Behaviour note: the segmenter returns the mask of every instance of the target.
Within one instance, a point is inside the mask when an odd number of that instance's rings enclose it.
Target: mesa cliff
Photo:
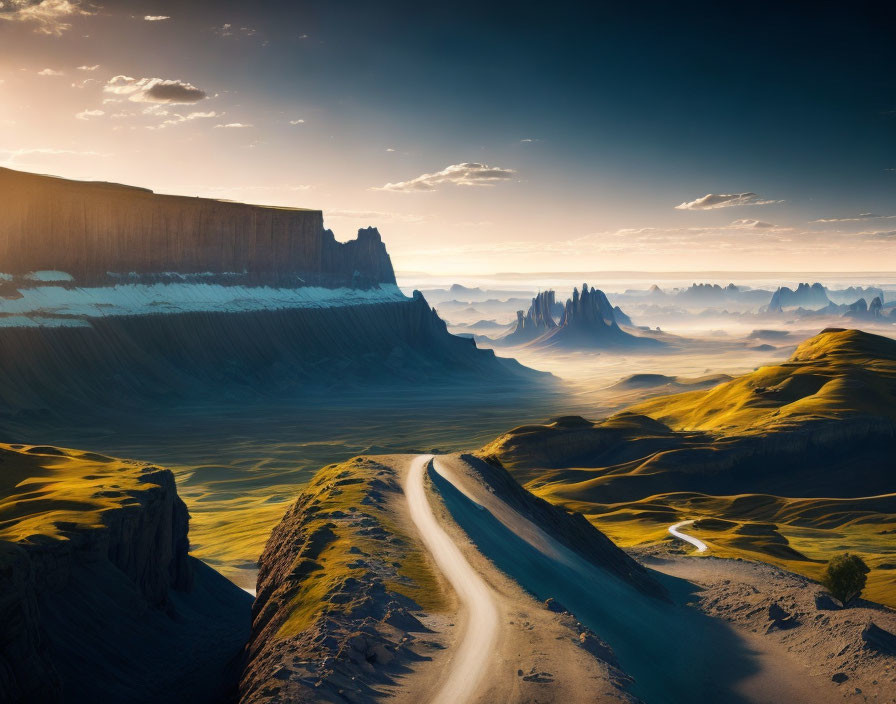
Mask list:
[[[45,446],[1,445],[0,450],[0,617],[5,635],[0,641],[0,700],[12,702],[105,701],[213,701],[231,686],[229,663],[236,657],[249,632],[249,596],[189,554],[188,515],[169,470],[78,451]]]
[[[69,273],[80,286],[109,283],[115,275],[210,274],[247,282],[279,285],[366,286],[395,282],[392,265],[376,228],[360,230],[357,240],[341,243],[323,225],[322,211],[261,206],[201,198],[157,194],[147,189],[102,182],[81,182],[0,168],[0,272],[20,276],[36,271],[54,270]]]
[[[257,206],[198,198],[158,195],[145,189],[106,183],[87,183],[0,169],[0,349],[4,362],[0,375],[0,419],[37,410],[58,412],[73,402],[83,409],[100,413],[109,404],[142,410],[161,399],[221,400],[382,383],[441,383],[447,380],[515,384],[544,377],[454,335],[418,292],[409,298],[397,287],[389,255],[376,228],[361,229],[356,240],[340,244],[323,226],[321,211]]]

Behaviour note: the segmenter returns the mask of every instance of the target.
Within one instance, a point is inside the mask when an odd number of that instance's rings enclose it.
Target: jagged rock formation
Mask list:
[[[548,291],[539,292],[532,302],[527,312],[517,311],[517,318],[516,327],[509,333],[502,338],[502,342],[512,345],[524,344],[537,338],[558,326],[553,316],[556,309],[555,293],[552,289]]]
[[[767,307],[768,312],[781,312],[784,308],[799,307],[814,309],[822,308],[831,304],[824,286],[819,283],[813,283],[810,287],[809,283],[800,283],[796,290],[786,287],[781,287],[775,291]]]
[[[109,273],[155,279],[164,274],[212,274],[228,281],[279,285],[366,286],[395,282],[393,268],[376,228],[361,229],[356,240],[340,244],[323,225],[322,211],[258,206],[208,199],[156,194],[146,189],[107,183],[74,181],[0,168],[0,272],[22,276],[34,271],[53,270],[69,273],[79,286],[105,284],[115,279]]]
[[[578,348],[635,346],[645,344],[659,344],[656,340],[632,335],[620,329],[619,325],[632,326],[632,320],[618,307],[613,307],[603,292],[583,284],[581,295],[578,289],[574,289],[572,298],[563,305],[555,302],[555,292],[551,290],[539,293],[533,300],[525,315],[518,310],[516,326],[511,332],[498,340],[498,344],[513,345],[531,344],[535,346],[560,346]],[[560,321],[559,325],[554,318],[558,313]]]
[[[861,298],[846,307],[847,309],[845,315],[849,317],[860,317],[858,318],[866,317],[868,312],[868,304],[864,298]],[[880,307],[878,306],[878,312]]]
[[[895,317],[892,312],[887,316],[884,309],[881,297],[875,297],[869,305],[864,297],[845,307],[846,309],[842,316],[855,320],[863,320],[874,321],[886,319],[888,317]],[[838,307],[841,311],[844,307]]]
[[[725,300],[728,296],[739,293],[739,288],[732,283],[724,288],[718,284],[700,283],[694,283],[688,288],[680,292],[677,297],[686,301],[705,303],[717,303]]]
[[[189,554],[188,515],[169,470],[86,453],[43,446],[1,445],[0,450],[0,517],[0,620],[4,625],[0,644],[0,700],[5,702],[116,701],[151,702],[161,701],[212,702],[234,684],[227,666],[240,650],[248,634],[250,597]]]
[[[847,304],[860,298],[872,299],[879,296],[883,302],[884,298],[884,293],[882,289],[874,287],[851,286],[845,289],[827,289],[827,295],[829,299],[836,303],[843,304]]]
[[[622,330],[619,326],[614,309],[603,292],[583,284],[581,291],[574,289],[572,298],[566,302],[560,324],[530,343],[535,346],[554,347],[564,347],[570,349],[628,348],[652,346],[659,346],[663,343],[653,338],[636,336]]]

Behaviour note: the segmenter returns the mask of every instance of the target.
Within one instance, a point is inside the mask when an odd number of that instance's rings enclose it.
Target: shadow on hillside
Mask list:
[[[744,704],[748,701],[734,690],[735,685],[759,671],[755,654],[729,626],[704,615],[687,605],[696,589],[691,582],[658,574],[654,575],[668,590],[672,603],[649,597],[607,572],[584,561],[575,568],[558,563],[509,530],[493,516],[466,497],[436,472],[429,473],[453,518],[492,562],[540,601],[553,597],[612,647],[623,670],[636,681],[629,690],[648,704],[723,704]]]

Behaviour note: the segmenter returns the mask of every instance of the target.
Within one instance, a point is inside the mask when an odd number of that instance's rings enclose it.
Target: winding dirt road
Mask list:
[[[670,526],[667,531],[677,538],[689,543],[697,548],[697,553],[706,551],[708,546],[698,539],[684,533],[679,530],[681,527],[695,523],[695,520],[685,520]]]
[[[473,700],[480,688],[498,636],[500,621],[496,598],[492,589],[472,567],[456,544],[440,525],[434,514],[427,498],[424,480],[433,458],[430,454],[414,457],[406,477],[404,490],[411,518],[438,567],[456,592],[466,614],[462,638],[450,662],[442,685],[430,702],[434,704],[465,704]]]

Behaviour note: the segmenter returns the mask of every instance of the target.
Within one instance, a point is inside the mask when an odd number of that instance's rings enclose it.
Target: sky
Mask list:
[[[0,0],[0,166],[73,178],[122,182],[163,192],[320,209],[339,240],[350,239],[361,226],[378,226],[398,271],[443,274],[564,271],[896,271],[896,44],[896,12],[883,2],[751,3],[590,2],[582,3],[275,1]]]

